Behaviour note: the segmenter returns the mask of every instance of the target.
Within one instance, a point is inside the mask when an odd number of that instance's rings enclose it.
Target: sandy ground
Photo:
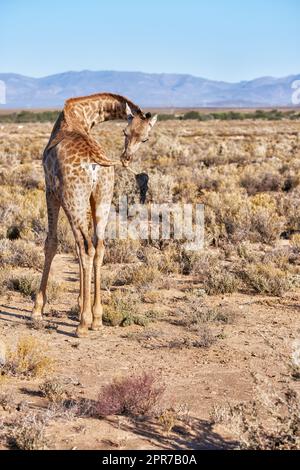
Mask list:
[[[64,381],[74,397],[96,399],[102,385],[111,382],[114,378],[151,370],[158,374],[166,387],[161,404],[161,409],[170,407],[181,409],[182,417],[169,433],[163,430],[157,419],[130,419],[124,416],[99,420],[91,417],[52,420],[47,427],[46,435],[52,449],[170,449],[227,448],[234,445],[234,439],[220,426],[210,425],[210,415],[213,405],[229,402],[249,401],[256,394],[253,373],[258,374],[268,380],[272,388],[280,390],[288,384],[294,387],[298,384],[292,381],[289,366],[294,343],[300,333],[300,292],[289,293],[283,299],[239,294],[208,297],[207,302],[212,306],[216,306],[231,312],[232,319],[228,324],[212,324],[212,329],[217,341],[208,348],[174,346],[186,333],[183,326],[176,324],[176,311],[184,301],[186,292],[193,288],[193,280],[185,276],[176,280],[174,289],[162,291],[163,297],[161,304],[144,306],[161,308],[165,314],[145,327],[133,325],[126,327],[105,327],[99,332],[90,332],[89,338],[79,339],[74,336],[76,321],[67,312],[76,303],[78,284],[78,266],[72,255],[56,255],[52,269],[52,276],[66,283],[67,291],[58,303],[46,306],[46,319],[54,328],[40,330],[30,329],[27,323],[32,304],[18,293],[0,299],[0,335],[12,346],[22,334],[29,334],[37,337],[48,345],[51,355],[56,361],[55,375]],[[37,392],[42,379],[19,379],[7,378],[6,387],[13,392],[17,403],[25,402],[33,411],[46,408],[48,401]],[[7,415],[8,411],[0,411],[0,418]],[[51,316],[51,307],[56,312],[59,316]]]

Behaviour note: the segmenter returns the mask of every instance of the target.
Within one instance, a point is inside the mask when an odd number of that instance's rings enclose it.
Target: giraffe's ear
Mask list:
[[[132,120],[134,116],[132,111],[130,107],[126,101],[126,113],[128,121],[131,121]]]
[[[149,123],[151,127],[152,128],[155,124],[157,120],[158,116],[156,115],[155,115],[150,119]]]

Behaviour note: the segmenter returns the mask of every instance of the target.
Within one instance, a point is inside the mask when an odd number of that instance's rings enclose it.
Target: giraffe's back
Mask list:
[[[44,152],[43,162],[46,185],[46,189],[54,194],[60,199],[75,192],[78,197],[79,192],[89,198],[93,193],[97,199],[104,199],[108,200],[112,198],[114,179],[114,167],[105,167],[95,163],[91,158],[88,149],[86,151],[83,145],[72,154],[67,142],[63,141],[55,147]]]

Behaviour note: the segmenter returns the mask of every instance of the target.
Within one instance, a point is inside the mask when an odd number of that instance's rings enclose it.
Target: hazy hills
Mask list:
[[[300,80],[300,74],[281,78],[264,77],[249,81],[244,81],[237,83],[231,83],[210,80],[189,75],[177,74],[154,74],[138,72],[94,71],[85,70],[78,72],[67,72],[40,78],[34,78],[12,73],[0,73],[0,79],[6,83],[6,105],[0,104],[0,108],[32,108],[61,107],[65,99],[74,96],[80,96],[103,91],[108,91],[117,93],[127,96],[141,106],[148,107],[256,107],[292,106],[292,84],[294,80]]]

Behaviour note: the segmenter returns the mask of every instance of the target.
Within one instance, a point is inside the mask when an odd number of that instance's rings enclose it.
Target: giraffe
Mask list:
[[[80,311],[80,322],[76,331],[78,337],[87,336],[89,328],[99,330],[102,326],[102,311],[100,282],[101,270],[104,253],[104,236],[114,189],[114,165],[121,164],[126,168],[141,144],[148,140],[149,134],[157,119],[156,115],[152,117],[150,113],[144,114],[139,107],[125,97],[110,93],[101,93],[93,95],[68,99],[65,104],[55,123],[48,143],[43,154],[43,165],[45,176],[48,223],[48,232],[45,244],[45,258],[40,287],[37,293],[31,316],[33,320],[41,319],[46,301],[46,288],[52,261],[57,249],[57,228],[59,211],[62,206],[66,214],[74,235],[79,262],[80,280],[80,293],[78,299]],[[114,119],[127,119],[127,125],[124,130],[124,148],[119,161],[110,161],[101,146],[89,133],[95,124]],[[91,286],[93,267],[94,269],[94,300],[91,306]],[[90,212],[93,218],[90,225]]]

